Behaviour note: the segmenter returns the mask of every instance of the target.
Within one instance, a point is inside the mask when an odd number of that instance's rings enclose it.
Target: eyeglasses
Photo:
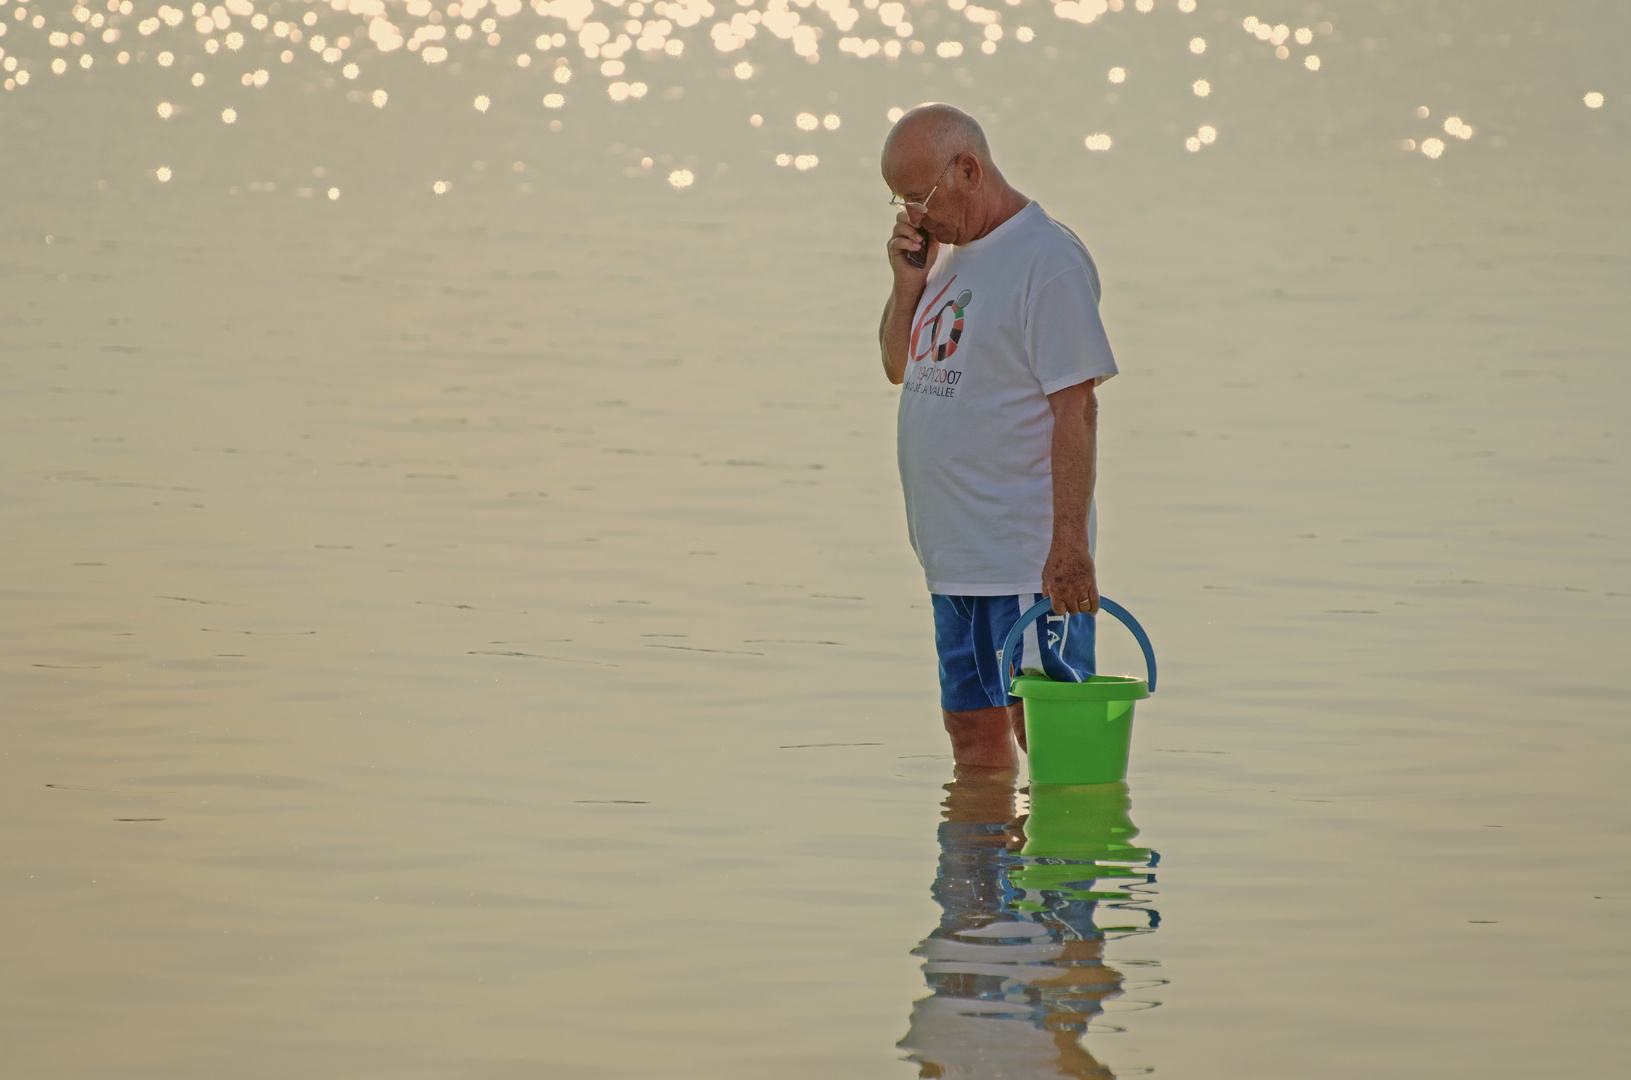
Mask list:
[[[901,195],[893,195],[890,200],[890,205],[896,208],[915,208],[920,213],[926,213],[928,204],[934,193],[938,190],[939,182],[961,156],[960,154],[953,157],[941,171],[929,193],[923,197],[921,201],[909,199]]]

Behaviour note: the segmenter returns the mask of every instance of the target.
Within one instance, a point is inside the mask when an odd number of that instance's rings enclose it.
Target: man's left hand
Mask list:
[[[1043,570],[1043,591],[1052,601],[1052,613],[1057,614],[1097,614],[1099,609],[1099,594],[1094,563],[1085,546],[1071,546],[1067,548],[1055,544],[1051,549]]]

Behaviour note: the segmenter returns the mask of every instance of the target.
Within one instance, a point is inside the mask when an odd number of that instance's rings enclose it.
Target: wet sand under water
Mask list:
[[[896,1047],[927,990],[917,950],[942,917],[933,897],[946,781],[927,601],[905,537],[893,457],[893,394],[874,366],[881,191],[865,176],[790,203],[719,190],[652,214],[647,193],[553,187],[515,201],[392,202],[315,220],[303,204],[26,193],[6,206],[1,378],[7,739],[1,1007],[7,1069],[28,1076],[755,1077],[911,1076]],[[1128,978],[1088,1027],[1085,1048],[1117,1075],[1278,1077],[1613,1075],[1631,1062],[1621,1017],[1631,953],[1625,816],[1628,570],[1626,229],[1606,158],[1571,173],[1428,173],[1338,152],[1273,172],[1221,157],[1209,187],[1108,156],[1091,191],[1026,158],[1013,177],[1088,239],[1105,279],[1104,311],[1124,372],[1102,390],[1100,578],[1150,628],[1163,662],[1161,693],[1139,707],[1130,780],[1132,818],[1160,859],[1148,897],[1160,927],[1093,946]],[[1100,666],[1136,670],[1135,647],[1106,626]]]

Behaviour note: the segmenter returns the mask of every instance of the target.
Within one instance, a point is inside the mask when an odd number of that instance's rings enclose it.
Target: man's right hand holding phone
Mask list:
[[[927,267],[939,245],[926,232],[912,223],[907,210],[903,209],[897,215],[895,230],[888,245],[891,264],[898,279],[904,278],[920,288],[927,277]]]

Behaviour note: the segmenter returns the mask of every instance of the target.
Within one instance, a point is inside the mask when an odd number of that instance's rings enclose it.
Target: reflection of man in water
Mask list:
[[[923,565],[933,602],[944,719],[958,764],[1010,767],[1025,736],[1018,700],[1010,697],[999,645],[1021,612],[1043,594],[1053,598],[1053,616],[1027,631],[1012,662],[1057,680],[1080,681],[1094,672],[1093,618],[1099,597],[1091,548],[1098,384],[1118,370],[1098,314],[1099,278],[1083,242],[1003,178],[977,121],[949,105],[923,105],[902,116],[885,141],[881,168],[901,210],[887,248],[894,281],[879,331],[886,378],[902,387],[898,421],[898,455],[911,541]]]
[[[940,830],[941,858],[932,894],[943,910],[941,924],[913,951],[924,959],[925,978],[933,994],[914,1004],[909,1031],[899,1045],[920,1067],[922,1077],[1082,1078],[1114,1076],[1081,1045],[1082,1034],[1106,998],[1120,993],[1123,976],[1103,962],[1104,933],[1094,924],[1096,901],[1080,898],[1081,889],[1044,890],[1033,896],[1015,888],[1010,876],[1028,862],[1008,849],[1016,842],[1014,772],[1006,770],[960,768],[948,791]],[[1092,868],[1082,868],[1082,876],[1093,878]]]

